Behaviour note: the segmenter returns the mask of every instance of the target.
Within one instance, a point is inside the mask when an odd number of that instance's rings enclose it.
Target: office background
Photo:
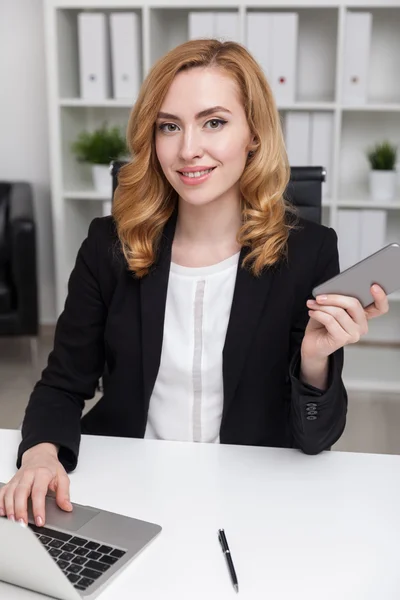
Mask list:
[[[51,345],[54,324],[63,302],[63,291],[78,245],[91,218],[107,210],[106,199],[88,187],[88,175],[66,150],[73,138],[85,125],[97,126],[106,118],[123,126],[129,114],[129,102],[108,100],[93,109],[93,102],[79,98],[78,71],[66,73],[77,55],[79,8],[101,9],[102,2],[74,2],[75,9],[67,8],[68,3],[49,2],[45,13],[42,0],[3,0],[0,4],[0,76],[3,83],[0,98],[0,180],[27,180],[33,188],[37,233],[39,308],[41,331],[37,364],[32,370],[30,348],[24,339],[0,338],[0,427],[14,427],[19,424],[35,375],[43,365]],[[400,240],[400,189],[397,183],[395,198],[372,207],[368,194],[368,167],[363,153],[366,145],[389,139],[394,143],[400,143],[400,89],[397,60],[400,43],[400,0],[343,2],[308,2],[306,8],[300,0],[251,3],[251,12],[243,3],[236,16],[238,41],[244,41],[251,27],[269,28],[259,15],[283,10],[300,15],[288,24],[298,41],[295,48],[299,74],[288,72],[299,83],[289,96],[281,96],[280,90],[274,90],[280,107],[291,164],[317,160],[312,145],[318,144],[317,123],[323,139],[330,138],[328,147],[322,148],[328,172],[323,201],[323,223],[336,227],[342,247],[342,267],[345,261],[345,231],[356,234],[362,212],[365,222],[372,218],[372,231],[380,230],[381,244]],[[391,304],[391,313],[371,325],[371,331],[362,346],[346,349],[345,381],[350,395],[349,423],[338,449],[397,453],[400,449],[397,432],[400,422],[400,305],[398,297]],[[192,33],[201,35],[201,27],[208,27],[206,12],[202,12],[203,22],[190,14],[191,3],[160,4],[160,8],[149,10],[146,3],[108,2],[134,11],[139,19],[140,70],[146,71],[156,58]],[[366,12],[372,15],[356,22],[355,29],[364,32],[361,45],[370,51],[370,82],[366,102],[372,106],[365,110],[362,98],[349,99],[343,79],[346,69],[346,27],[351,27],[349,16]],[[56,97],[55,86],[47,87],[46,62],[60,83],[60,97]],[[247,45],[261,62],[265,48],[253,41]],[[63,170],[63,188],[56,176],[50,178],[50,158],[53,170]],[[309,134],[309,156],[304,156],[304,146],[296,142]],[[229,5],[225,2],[216,4],[214,11],[225,12]],[[68,51],[55,56],[53,42]],[[53,219],[62,206],[66,209],[62,219]],[[347,260],[355,262],[357,256],[347,256]]]

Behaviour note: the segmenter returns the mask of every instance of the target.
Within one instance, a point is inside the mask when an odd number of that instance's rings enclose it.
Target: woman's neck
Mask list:
[[[178,216],[172,251],[172,262],[186,266],[207,266],[221,261],[238,252],[240,247],[236,239],[241,225],[241,212],[240,201],[232,201],[232,198],[225,200],[221,199],[203,206],[195,206],[179,199]]]

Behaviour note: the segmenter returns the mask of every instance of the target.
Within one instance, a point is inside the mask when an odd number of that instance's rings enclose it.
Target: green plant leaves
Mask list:
[[[395,168],[397,157],[397,147],[388,142],[389,141],[385,141],[377,144],[373,147],[367,150],[367,157],[370,163],[372,170],[394,170]]]
[[[93,164],[109,164],[112,160],[116,160],[128,154],[125,137],[119,127],[108,127],[105,122],[101,128],[97,129],[92,132],[82,131],[77,138],[71,145],[71,150],[76,156],[78,161],[83,162],[87,162]]]

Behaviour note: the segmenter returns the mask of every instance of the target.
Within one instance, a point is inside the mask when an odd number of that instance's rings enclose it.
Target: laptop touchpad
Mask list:
[[[63,529],[74,532],[79,530],[84,525],[96,516],[100,511],[90,507],[73,504],[73,512],[66,512],[59,508],[54,498],[52,497],[46,496],[45,505],[46,515],[45,526],[52,527],[59,529]],[[31,506],[31,502],[29,500],[28,513],[29,522],[34,523],[34,521]]]

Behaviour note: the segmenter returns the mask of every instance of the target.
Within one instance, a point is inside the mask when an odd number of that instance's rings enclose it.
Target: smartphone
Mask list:
[[[323,283],[315,287],[312,291],[313,296],[324,294],[337,294],[349,296],[357,298],[364,308],[375,301],[370,291],[370,287],[375,283],[381,286],[388,295],[400,289],[400,245],[396,243],[391,243],[330,279]]]

